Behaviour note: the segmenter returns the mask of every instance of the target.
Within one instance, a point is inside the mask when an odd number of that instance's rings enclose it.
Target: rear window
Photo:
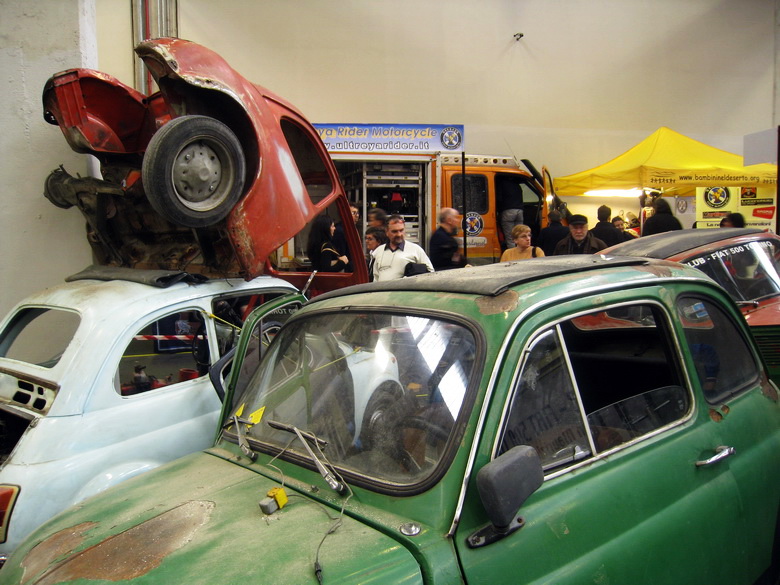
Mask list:
[[[774,240],[767,239],[748,242],[737,245],[724,247],[715,251],[689,259],[685,263],[700,270],[724,287],[734,300],[740,302],[749,302],[780,294],[780,276],[778,268],[778,259],[780,259],[780,245]]]
[[[46,368],[51,368],[56,365],[73,338],[80,323],[80,317],[76,313],[59,309],[35,308],[25,308],[17,312],[0,335],[0,356],[37,365]]]
[[[727,314],[708,300],[694,297],[683,297],[677,303],[678,313],[695,367],[697,377],[708,402],[718,404],[732,396],[756,384],[761,370],[740,330]]]

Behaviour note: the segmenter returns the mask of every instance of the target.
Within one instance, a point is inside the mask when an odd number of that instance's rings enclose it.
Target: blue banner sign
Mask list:
[[[431,153],[444,151],[451,152],[463,152],[464,125],[389,124],[313,124],[330,153],[356,152],[363,153]]]

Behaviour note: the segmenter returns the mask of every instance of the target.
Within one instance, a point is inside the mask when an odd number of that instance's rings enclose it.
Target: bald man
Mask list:
[[[438,219],[439,225],[431,237],[429,244],[429,251],[431,262],[436,271],[462,267],[465,264],[462,255],[459,251],[459,244],[453,236],[456,235],[461,224],[461,219],[458,210],[451,208],[443,208],[439,214]]]

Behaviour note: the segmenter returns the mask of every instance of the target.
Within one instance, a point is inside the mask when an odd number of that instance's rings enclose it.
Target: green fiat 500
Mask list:
[[[22,542],[0,573],[2,584],[100,583],[169,584],[415,584],[721,584],[777,583],[780,552],[780,404],[742,316],[728,295],[698,270],[663,260],[570,256],[491,265],[355,286],[318,297],[299,310],[298,301],[281,299],[248,319],[231,365],[211,372],[217,385],[227,375],[225,407],[214,447],[130,480],[57,516]]]

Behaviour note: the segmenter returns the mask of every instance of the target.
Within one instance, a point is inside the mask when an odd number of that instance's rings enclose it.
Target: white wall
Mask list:
[[[133,0],[97,0],[95,8],[97,21],[96,36],[99,49],[97,57],[98,61],[97,68],[101,71],[111,75],[130,86],[134,86],[134,63],[136,59],[133,49],[132,12]]]
[[[564,175],[591,168],[619,155],[662,125],[731,152],[741,152],[743,135],[772,126],[774,86],[774,2],[770,0],[500,0],[346,0],[323,2],[316,0],[237,0],[215,3],[210,0],[179,0],[180,36],[214,48],[247,77],[289,99],[315,122],[466,123],[466,146],[471,152],[514,153],[550,167],[554,175]],[[516,32],[525,33],[520,42],[513,39]]]
[[[313,122],[400,123],[465,123],[466,147],[471,153],[510,154],[547,166],[555,177],[590,169],[618,156],[664,125],[715,147],[741,154],[744,134],[773,126],[775,54],[775,1],[764,0],[496,0],[477,2],[470,0],[341,0],[337,2],[266,0],[235,0],[229,4],[200,0],[179,0],[179,35],[219,51],[241,74],[293,101]],[[594,218],[599,204],[639,212],[638,200],[601,201],[577,197],[566,200],[573,211]],[[525,34],[519,42],[513,38],[516,32]]]
[[[240,73],[295,103],[314,122],[462,123],[466,128],[466,147],[471,153],[512,154],[548,166],[555,177],[581,171],[615,158],[663,125],[718,148],[741,154],[743,135],[775,126],[775,0],[344,0],[324,2],[320,0],[179,0],[179,35],[219,51]],[[0,0],[0,64],[5,75],[2,148],[5,207],[0,219],[0,274],[3,284],[0,312],[32,289],[58,281],[90,262],[81,217],[78,211],[57,209],[41,197],[43,180],[62,161],[71,172],[84,171],[84,157],[71,153],[57,129],[42,122],[40,100],[42,85],[51,74],[66,67],[96,66],[131,85],[133,59],[129,0]],[[577,198],[569,207],[593,217],[600,202]],[[82,41],[96,38],[98,49],[95,63]],[[629,205],[609,201],[614,212]],[[88,22],[96,14],[97,36]],[[519,31],[526,35],[518,42],[512,36]]]
[[[94,18],[94,2],[83,0],[38,0],[31,2],[0,0],[0,69],[3,73],[0,119],[0,176],[3,182],[0,228],[0,314],[5,314],[10,307],[31,292],[61,282],[65,276],[81,270],[91,262],[91,255],[84,234],[84,222],[78,210],[62,211],[43,198],[44,181],[50,171],[63,163],[70,172],[86,174],[86,157],[74,154],[67,145],[59,128],[44,122],[41,101],[42,87],[51,74],[72,67],[95,65]]]

